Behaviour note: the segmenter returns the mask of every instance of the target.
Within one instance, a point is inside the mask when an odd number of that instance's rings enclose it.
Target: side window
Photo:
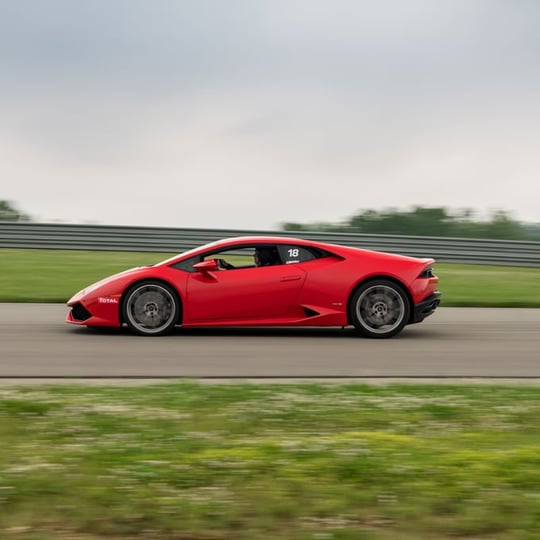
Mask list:
[[[198,255],[172,265],[173,269],[174,268],[192,273],[198,272],[193,267],[194,264],[207,260],[214,259],[219,260],[219,269],[231,269],[255,267],[254,256],[255,248],[252,246],[249,247],[239,247],[232,249],[213,251],[209,253]]]
[[[290,244],[265,244],[259,245],[244,246],[222,250],[208,252],[203,255],[198,255],[181,262],[172,265],[172,267],[189,272],[196,272],[193,265],[204,260],[213,259],[220,259],[220,269],[226,269],[231,270],[243,268],[252,268],[258,266],[265,266],[285,264],[291,264],[309,261],[331,255],[320,249]]]
[[[226,250],[212,252],[205,255],[204,259],[218,259],[220,268],[230,270],[245,268],[251,268],[267,266],[273,266],[283,264],[277,246],[272,244],[264,244],[262,245],[255,245],[239,247]]]
[[[309,261],[322,256],[315,253],[311,250],[303,246],[293,245],[279,245],[278,248],[282,261],[286,264],[290,264]]]
[[[237,248],[214,252],[204,256],[204,260],[213,259],[222,259],[226,264],[232,267],[229,269],[238,268],[243,268],[255,266],[254,257],[254,247],[237,247]]]

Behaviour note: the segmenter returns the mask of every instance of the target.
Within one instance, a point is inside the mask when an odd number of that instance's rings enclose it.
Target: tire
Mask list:
[[[379,279],[368,282],[360,286],[351,297],[350,312],[351,321],[360,335],[372,338],[389,338],[399,333],[408,322],[410,310],[410,303],[407,295],[401,286],[390,280]]]
[[[170,333],[179,319],[180,305],[176,292],[167,284],[157,281],[148,280],[136,284],[129,289],[122,302],[122,317],[132,332],[146,336],[158,336]]]

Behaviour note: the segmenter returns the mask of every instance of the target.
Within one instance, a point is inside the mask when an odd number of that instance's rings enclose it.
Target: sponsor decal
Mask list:
[[[104,304],[118,304],[119,301],[118,298],[110,297],[99,297],[98,300],[99,303]]]

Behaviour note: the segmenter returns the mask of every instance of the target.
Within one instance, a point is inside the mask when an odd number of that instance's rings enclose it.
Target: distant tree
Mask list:
[[[391,208],[380,211],[370,210],[365,210],[347,220],[345,223],[335,224],[321,222],[308,224],[292,223],[283,224],[284,231],[321,231],[400,235],[482,238],[522,240],[538,240],[540,236],[540,224],[523,224],[513,219],[508,212],[500,210],[494,211],[489,220],[480,221],[475,219],[474,210],[466,209],[453,213],[442,207],[422,207],[418,206],[408,210],[400,210]]]
[[[486,237],[490,238],[501,239],[515,240],[524,238],[524,232],[521,224],[511,218],[507,212],[500,210],[493,212],[490,222],[489,220],[486,230]]]
[[[525,234],[526,235],[525,240],[536,241],[540,241],[540,223],[536,223],[538,224],[524,224],[523,227]]]
[[[307,231],[312,230],[308,224],[302,224],[294,222],[285,222],[287,223],[282,223],[281,226],[282,230],[287,231]]]
[[[5,200],[0,200],[0,221],[30,221],[30,217],[28,215],[21,212],[9,201]]]
[[[358,232],[376,234],[396,234],[438,236],[448,236],[451,232],[451,219],[445,208],[432,208],[416,207],[410,211],[399,211],[395,209],[391,209],[380,212],[369,210],[363,212],[351,218],[349,222],[350,228]]]
[[[296,231],[329,232],[339,232],[343,231],[348,230],[348,225],[344,225],[336,224],[325,222],[320,222],[307,224],[303,224],[294,222],[287,222],[281,224],[281,229],[285,231]]]

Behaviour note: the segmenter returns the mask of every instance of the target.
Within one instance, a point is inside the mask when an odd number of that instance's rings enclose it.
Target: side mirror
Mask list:
[[[193,265],[193,268],[202,273],[212,272],[218,270],[218,262],[214,259],[209,259],[204,261],[197,263]]]

